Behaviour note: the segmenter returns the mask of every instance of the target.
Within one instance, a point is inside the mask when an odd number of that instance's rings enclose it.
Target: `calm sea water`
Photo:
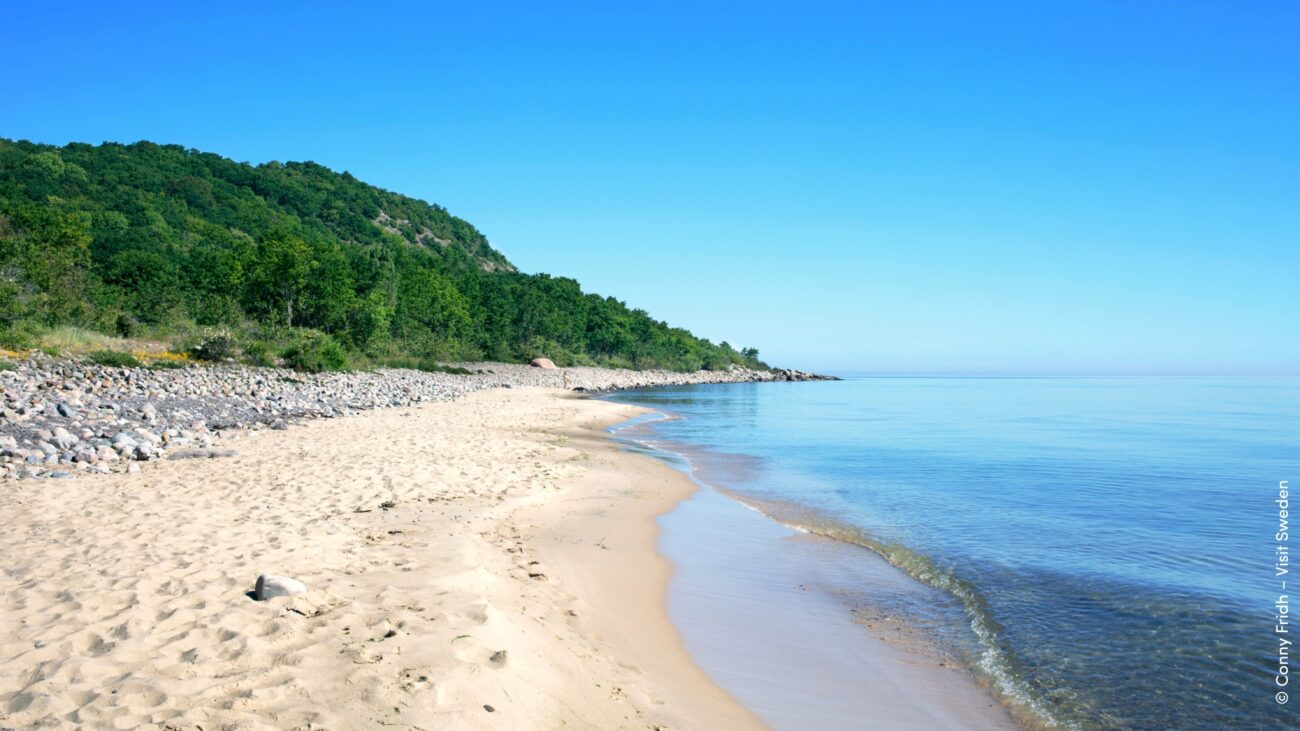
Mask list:
[[[967,659],[1009,702],[1063,727],[1146,729],[1241,729],[1294,727],[1300,713],[1275,701],[1279,643],[1273,629],[1279,581],[1274,572],[1277,482],[1300,477],[1300,379],[868,378],[840,382],[687,387],[618,394],[618,398],[678,417],[649,424],[656,438],[688,454],[708,482],[761,505],[784,522],[877,551],[919,580],[945,591],[961,609]]]

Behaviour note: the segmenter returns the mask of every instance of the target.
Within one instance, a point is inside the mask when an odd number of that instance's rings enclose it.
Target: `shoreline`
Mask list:
[[[604,392],[672,385],[760,382],[769,383],[838,379],[789,369],[758,371],[735,367],[726,370],[689,372],[624,370],[594,367],[546,368],[491,362],[454,364],[456,373],[390,369],[366,372],[331,372],[311,374],[277,368],[191,363],[172,368],[100,366],[85,360],[55,359],[35,351],[16,361],[0,356],[0,479],[67,478],[79,475],[137,471],[141,463],[165,459],[224,457],[231,455],[230,442],[264,428],[282,429],[295,422],[356,415],[371,410],[453,400],[481,390],[505,388],[550,388],[584,392]]]
[[[619,427],[614,437],[688,478],[698,489],[672,512],[658,519],[664,533],[659,549],[676,567],[669,603],[675,625],[697,662],[719,683],[775,729],[841,729],[874,728],[943,728],[958,731],[1015,731],[1037,726],[1005,705],[980,676],[929,635],[934,617],[906,618],[899,602],[932,612],[952,598],[914,578],[864,546],[813,533],[786,522],[739,496],[709,483],[683,447],[654,438],[652,425],[658,418]],[[889,596],[888,605],[864,617],[860,603],[866,595]]]
[[[602,429],[639,409],[542,389],[494,389],[439,404],[371,411],[346,419],[322,419],[247,442],[232,458],[155,463],[136,474],[87,475],[76,481],[27,480],[8,483],[0,517],[9,528],[0,544],[10,563],[0,578],[0,728],[102,726],[190,729],[225,724],[254,728],[496,728],[504,724],[527,728],[763,728],[756,718],[714,685],[691,661],[662,609],[668,564],[655,550],[655,515],[689,492],[689,482],[666,467],[622,452]],[[257,602],[246,596],[260,572],[284,575],[306,583],[308,594]]]
[[[671,611],[668,593],[682,570],[663,551],[665,516],[702,494],[690,476],[647,454],[632,452],[608,427],[649,412],[641,407],[549,389],[490,389],[445,402],[364,412],[347,419],[316,419],[286,431],[270,431],[224,460],[159,461],[134,474],[86,475],[75,481],[26,480],[8,483],[0,518],[9,528],[0,547],[12,560],[0,580],[0,727],[106,725],[186,730],[228,723],[250,728],[437,728],[554,727],[730,729],[769,727],[702,668]],[[246,595],[263,571],[302,580],[309,593],[259,603]],[[885,671],[927,675],[904,655],[873,652]],[[943,700],[907,692],[889,701],[914,707]],[[732,649],[739,658],[769,646],[762,637]],[[900,718],[862,703],[863,720]]]

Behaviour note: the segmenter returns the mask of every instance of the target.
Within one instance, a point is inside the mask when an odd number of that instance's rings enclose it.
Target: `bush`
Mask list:
[[[0,328],[0,348],[13,349],[18,350],[32,348],[36,343],[40,329],[35,323],[23,321],[9,324]]]
[[[180,369],[188,366],[185,362],[174,360],[155,360],[148,363],[147,367],[152,370],[159,370]]]
[[[276,367],[279,363],[270,342],[259,340],[244,345],[242,360],[247,364],[264,367]]]
[[[142,367],[141,363],[135,356],[130,353],[118,351],[106,350],[100,350],[88,353],[87,358],[92,362],[101,366],[114,367]]]
[[[114,329],[119,336],[125,338],[130,338],[134,336],[137,330],[139,324],[135,317],[128,314],[119,314],[114,323]]]
[[[237,341],[229,331],[221,330],[207,335],[201,339],[199,343],[191,348],[190,353],[195,359],[212,362],[217,362],[235,359],[239,352]]]
[[[307,337],[292,345],[281,354],[287,367],[307,372],[316,373],[324,371],[341,371],[349,369],[349,362],[346,350],[335,340],[327,334],[317,334]]]

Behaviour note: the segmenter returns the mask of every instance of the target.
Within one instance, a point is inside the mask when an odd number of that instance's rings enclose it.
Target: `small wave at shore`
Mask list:
[[[899,544],[879,540],[857,527],[843,523],[799,505],[777,501],[757,500],[717,486],[712,486],[719,492],[771,519],[798,531],[870,550],[917,581],[943,591],[959,600],[969,620],[969,625],[977,641],[978,653],[974,665],[995,695],[1009,707],[1017,719],[1032,727],[1074,729],[1083,729],[1078,724],[1058,718],[1034,693],[1019,670],[1015,654],[1003,639],[1001,626],[993,616],[984,597],[975,586],[936,564],[932,558]]]
[[[993,616],[984,597],[974,585],[940,566],[931,558],[906,546],[876,538],[862,529],[795,503],[752,497],[707,481],[701,476],[699,466],[691,457],[692,448],[651,437],[650,430],[654,424],[681,418],[661,412],[652,412],[611,427],[610,433],[630,448],[655,457],[686,473],[691,479],[776,522],[798,532],[869,550],[920,583],[941,591],[957,599],[963,609],[975,640],[976,656],[969,659],[972,669],[985,687],[1012,712],[1013,717],[1029,728],[1081,731],[1084,727],[1075,722],[1059,718],[1037,697],[1019,669],[1015,654],[1002,637],[1002,628]]]

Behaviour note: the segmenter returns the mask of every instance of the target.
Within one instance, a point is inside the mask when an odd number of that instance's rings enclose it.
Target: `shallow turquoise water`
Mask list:
[[[706,481],[757,501],[786,522],[879,550],[909,573],[956,596],[966,615],[970,661],[1006,694],[1062,725],[1084,728],[1185,729],[1279,728],[1297,722],[1296,712],[1275,702],[1276,635],[1272,633],[1278,582],[1273,570],[1277,483],[1300,473],[1300,379],[1189,379],[871,378],[839,382],[688,387],[619,394],[617,398],[681,417],[647,425],[656,437],[688,454]]]

